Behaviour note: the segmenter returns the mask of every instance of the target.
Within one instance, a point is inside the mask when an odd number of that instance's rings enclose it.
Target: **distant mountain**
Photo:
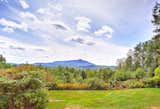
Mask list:
[[[49,63],[35,63],[35,65],[41,65],[45,67],[55,67],[59,66],[70,67],[79,67],[92,66],[96,66],[96,65],[87,61],[80,59],[79,60],[75,60],[61,61],[57,61]]]
[[[57,66],[67,67],[82,68],[87,69],[88,68],[93,69],[104,68],[108,68],[106,67],[111,68],[116,68],[113,66],[99,66],[87,61],[80,59],[79,60],[75,60],[61,61],[57,61],[49,63],[36,63],[33,65],[41,65],[45,67],[59,67]]]

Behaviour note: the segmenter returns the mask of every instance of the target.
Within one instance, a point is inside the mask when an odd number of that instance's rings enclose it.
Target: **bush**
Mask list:
[[[8,98],[7,96],[1,95],[0,96],[0,109],[6,109]]]
[[[53,82],[49,82],[45,84],[47,85],[45,86],[49,89],[47,90],[54,90],[58,88],[57,84]]]
[[[17,79],[11,79],[7,77],[1,77],[0,80],[0,97],[4,97],[6,98],[2,100],[5,102],[1,103],[0,101],[0,109],[4,109],[3,108],[5,104],[5,109],[7,108],[8,109],[43,109],[45,105],[46,101],[47,103],[46,95],[42,89],[44,85],[41,83],[43,83],[41,79],[39,74],[36,74],[35,72],[33,73],[24,73],[22,77]],[[8,103],[5,103],[6,102]],[[4,105],[1,105],[2,104]]]
[[[138,70],[137,68],[134,74],[135,78],[137,79],[141,79],[146,77],[146,73],[145,72],[142,68],[138,68]]]
[[[45,107],[46,101],[47,103],[46,95],[43,90],[38,90],[34,91],[28,91],[24,93],[18,95],[14,97],[14,103],[15,107],[18,107],[18,109],[31,109],[29,108],[34,109],[44,109]]]
[[[152,77],[154,78],[149,78],[144,81],[145,87],[155,88],[160,87],[160,77]]]
[[[121,71],[116,72],[113,76],[112,79],[112,80],[117,81],[125,81],[129,79],[132,79],[133,77],[131,72],[123,71],[125,72]]]
[[[123,85],[127,88],[144,88],[145,87],[145,83],[144,85],[143,81],[129,80],[124,82],[123,81]]]
[[[87,84],[71,83],[65,83],[63,84],[58,84],[56,88],[56,89],[61,90],[84,90],[89,89]]]
[[[96,78],[91,78],[87,80],[87,83],[89,87],[89,89],[94,89],[92,90],[101,89],[105,89],[105,82],[101,79],[94,77]]]

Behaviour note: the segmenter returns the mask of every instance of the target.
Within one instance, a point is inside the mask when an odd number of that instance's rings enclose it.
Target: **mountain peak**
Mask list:
[[[86,60],[80,59],[77,60],[80,61],[84,61]]]

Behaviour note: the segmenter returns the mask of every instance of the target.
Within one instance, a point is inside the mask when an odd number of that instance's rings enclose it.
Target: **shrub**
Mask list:
[[[137,79],[141,79],[146,77],[146,73],[145,73],[144,69],[140,68],[137,68],[134,74],[135,78]]]
[[[112,70],[108,68],[102,68],[97,70],[97,74],[96,74],[98,78],[102,79],[103,81],[108,82],[109,80],[115,72]]]
[[[49,82],[45,84],[47,85],[45,86],[49,89],[47,90],[54,90],[58,88],[57,84],[53,82]]]
[[[96,78],[91,78],[87,80],[87,83],[90,89],[95,89],[93,90],[98,89],[105,89],[105,82],[101,79],[94,77]]]
[[[125,81],[129,79],[132,79],[133,77],[131,72],[123,71],[125,72],[121,71],[116,72],[113,76],[112,79],[112,80],[117,81]]]
[[[8,97],[0,94],[0,109],[6,109],[8,98]]]
[[[29,108],[34,109],[44,109],[45,107],[45,103],[47,102],[46,97],[46,95],[43,90],[38,90],[34,91],[28,91],[24,93],[18,95],[13,98],[15,107],[18,107],[18,109],[31,109]]]
[[[65,83],[63,84],[58,84],[56,89],[61,90],[83,90],[88,89],[88,85],[86,84],[72,83]]]
[[[145,87],[152,87],[153,88],[160,87],[160,77],[152,77],[154,78],[149,78],[144,81]]]
[[[147,88],[148,87],[160,87],[160,67],[157,67],[154,72],[155,72],[155,74],[153,78],[146,79],[144,82]]]
[[[143,82],[143,81],[129,80],[124,82],[123,81],[123,85],[127,88],[144,88],[145,86]]]
[[[5,109],[7,108],[8,109],[43,109],[46,102],[47,102],[46,95],[42,89],[43,87],[44,86],[42,81],[40,77],[39,79],[39,74],[36,74],[35,72],[33,73],[24,73],[22,77],[17,79],[12,79],[5,77],[1,77],[0,80],[0,97],[4,97],[7,99],[3,99],[4,102],[6,101],[7,103],[1,103],[3,104],[0,108],[0,109],[2,108],[3,109],[4,104],[5,105]]]

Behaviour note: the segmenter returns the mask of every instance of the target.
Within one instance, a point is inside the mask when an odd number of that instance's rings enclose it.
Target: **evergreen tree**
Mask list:
[[[1,55],[0,56],[0,63],[4,63],[2,64],[6,63],[6,59]]]

